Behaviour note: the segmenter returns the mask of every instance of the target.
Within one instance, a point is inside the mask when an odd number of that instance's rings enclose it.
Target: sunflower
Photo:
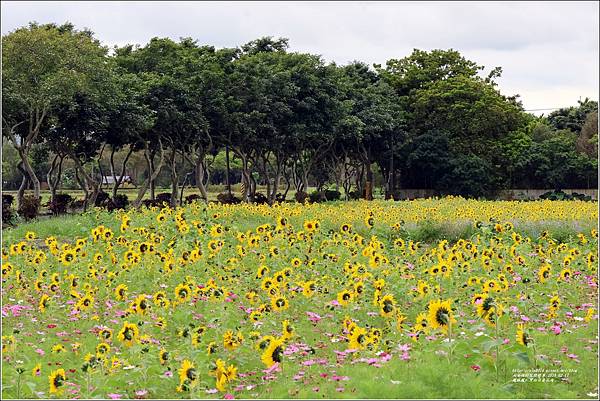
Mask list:
[[[420,297],[424,297],[429,294],[431,290],[429,284],[426,282],[422,280],[419,280],[417,286],[417,291]]]
[[[192,292],[190,287],[188,284],[182,283],[181,283],[174,289],[175,296],[179,303],[183,303],[187,301],[190,297]]]
[[[68,266],[72,264],[75,260],[76,256],[76,251],[74,250],[66,250],[60,255],[59,260],[64,266]]]
[[[115,289],[114,291],[115,297],[117,300],[122,301],[125,299],[128,289],[127,285],[123,284],[119,284]]]
[[[104,343],[99,343],[96,347],[96,355],[98,359],[102,359],[106,357],[111,348],[110,347],[108,344],[103,342]]]
[[[272,305],[274,311],[279,312],[288,308],[289,307],[289,303],[285,296],[281,295],[271,298],[271,307]]]
[[[57,344],[52,347],[52,353],[57,354],[62,353],[66,351],[66,348],[61,344]]]
[[[350,291],[345,289],[346,290],[343,290],[337,294],[337,300],[340,305],[345,306],[346,306],[352,301],[353,297],[353,292]]]
[[[32,376],[35,377],[40,376],[41,374],[41,367],[42,367],[41,363],[37,363],[32,370]]]
[[[66,377],[64,369],[59,369],[52,372],[49,377],[49,381],[50,389],[49,391],[51,394],[60,393],[62,390],[63,383],[66,381]]]
[[[538,279],[540,283],[544,283],[549,277],[551,272],[551,268],[549,264],[543,264],[540,268],[537,275],[538,275]]]
[[[241,332],[239,332],[235,336],[233,332],[234,331],[228,330],[224,333],[223,338],[223,343],[224,347],[228,350],[234,350],[240,346],[243,340],[243,336]]]
[[[415,321],[415,325],[414,328],[415,332],[419,332],[420,331],[425,333],[429,333],[430,329],[430,327],[428,317],[426,313],[421,313],[416,317]]]
[[[364,220],[365,224],[368,228],[372,228],[373,227],[375,222],[374,217],[372,212],[370,212],[365,218]]]
[[[555,295],[550,299],[549,304],[550,302],[550,309],[553,311],[555,311],[559,309],[561,303],[560,298],[556,295]]]
[[[316,291],[316,282],[314,281],[308,281],[303,284],[302,288],[302,292],[305,297],[309,297],[313,296],[315,291]]]
[[[130,322],[125,321],[121,329],[118,334],[118,339],[126,344],[126,346],[130,346],[134,344],[138,339],[139,331],[137,325],[129,323]]]
[[[40,299],[38,306],[39,309],[41,313],[45,312],[47,307],[48,307],[49,301],[49,296],[45,294],[43,294]]]
[[[308,220],[304,222],[303,226],[305,231],[311,233],[309,232],[314,232],[316,229],[316,222],[311,220]]]
[[[561,271],[559,276],[561,280],[566,281],[568,281],[572,276],[572,270],[568,268],[566,268]]]
[[[180,380],[180,386],[181,386],[188,390],[192,388],[197,384],[198,376],[196,369],[193,363],[186,359],[182,361],[182,364],[178,372]]]
[[[102,328],[104,329],[100,330],[98,334],[99,338],[106,340],[111,340],[112,338],[113,332],[111,329],[107,328]]]
[[[285,341],[289,340],[290,339],[294,336],[294,328],[289,321],[287,319],[282,322],[282,334],[281,338]]]
[[[76,305],[76,308],[81,311],[86,311],[92,308],[94,303],[94,297],[89,294],[86,295],[80,298]]]
[[[388,318],[393,316],[396,308],[395,307],[395,301],[393,295],[386,295],[380,299],[380,315],[384,317]]]
[[[264,351],[261,356],[261,361],[269,368],[276,363],[281,363],[283,355],[284,347],[284,343],[283,339],[274,339],[269,341],[268,345]]]
[[[451,300],[443,301],[440,300],[436,301],[430,301],[428,308],[428,321],[431,328],[435,329],[439,328],[445,333],[447,332],[450,325],[456,322],[456,321],[453,317],[451,306]]]
[[[360,350],[365,348],[368,337],[366,329],[356,326],[352,330],[348,339],[349,343],[349,349]]]
[[[531,338],[530,338],[525,330],[525,328],[524,324],[520,324],[519,323],[518,328],[516,335],[516,339],[517,343],[522,344],[520,345],[526,346],[531,342]]]
[[[145,315],[149,307],[149,305],[145,295],[141,294],[137,296],[132,305],[134,310],[137,314],[144,315]]]

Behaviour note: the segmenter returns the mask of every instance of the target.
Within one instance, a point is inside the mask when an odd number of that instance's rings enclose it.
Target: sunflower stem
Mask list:
[[[19,371],[17,379],[17,388],[16,386],[17,392],[17,399],[21,398],[20,395],[20,384],[21,378],[21,374]]]

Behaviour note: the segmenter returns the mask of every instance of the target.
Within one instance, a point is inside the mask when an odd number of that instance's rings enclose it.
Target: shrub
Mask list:
[[[330,190],[328,189],[324,191],[324,194],[327,201],[332,201],[339,200],[341,196],[341,194],[339,191],[335,190]]]
[[[252,197],[252,202],[258,204],[264,204],[268,202],[268,201],[267,197],[263,194],[259,192],[256,192]]]
[[[360,199],[362,195],[360,191],[356,190],[352,191],[351,190],[348,194],[349,199],[353,200],[357,200]]]
[[[300,203],[305,203],[306,200],[309,196],[306,192],[302,191],[300,191],[295,194],[295,200]]]
[[[129,205],[129,200],[126,194],[117,194],[108,205],[107,208],[112,211],[112,210],[119,209],[126,209]]]
[[[275,197],[275,199],[276,201],[282,203],[280,202],[285,202],[285,198],[284,194],[278,193],[277,193]]]
[[[14,197],[11,195],[7,194],[3,194],[2,197],[2,223],[5,224],[12,224],[13,222],[14,217],[14,213],[12,209],[12,205],[14,201]]]
[[[66,213],[68,208],[74,200],[72,196],[65,193],[55,194],[54,198],[49,201],[48,206],[49,210],[55,215],[64,214]]]
[[[171,198],[171,193],[163,192],[165,193],[158,193],[160,194],[156,195],[155,200],[156,201],[155,205],[162,207],[165,203],[168,205],[170,204]]]
[[[79,199],[72,201],[70,206],[72,210],[82,209],[84,205],[84,200],[82,199]]]
[[[241,199],[236,197],[233,193],[226,192],[222,192],[217,195],[217,199],[219,203],[226,204],[237,204],[241,202]]]
[[[189,203],[188,204],[192,203],[196,201],[204,200],[205,199],[201,196],[197,194],[192,194],[187,196],[183,199],[185,199],[185,203]]]
[[[313,191],[309,196],[309,198],[310,202],[315,203],[322,202],[326,200],[324,193],[321,191]]]
[[[94,206],[99,207],[106,207],[110,201],[110,197],[109,194],[103,191],[100,191],[97,196],[95,201]]]
[[[40,206],[40,199],[35,197],[31,195],[28,195],[23,198],[23,200],[18,210],[19,215],[25,219],[30,220],[34,218],[38,215],[38,211]]]

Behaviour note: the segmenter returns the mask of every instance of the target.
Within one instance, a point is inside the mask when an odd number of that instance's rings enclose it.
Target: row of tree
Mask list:
[[[210,160],[224,152],[227,167],[224,178],[230,192],[230,158],[239,163],[244,200],[254,200],[258,183],[266,186],[267,201],[273,202],[291,189],[307,192],[309,184],[322,188],[331,184],[371,200],[375,169],[382,177],[386,196],[392,197],[398,188],[421,188],[468,196],[492,195],[497,190],[509,187],[588,187],[597,185],[597,102],[587,100],[572,108],[560,110],[544,118],[526,113],[516,96],[506,97],[499,92],[496,81],[502,73],[498,66],[485,75],[482,67],[453,50],[414,51],[410,56],[371,67],[358,61],[345,65],[328,64],[316,55],[288,51],[288,39],[261,38],[238,48],[215,49],[185,37],[178,42],[154,37],[146,46],[103,47],[89,30],[78,30],[71,24],[31,24],[2,37],[3,136],[11,142],[19,157],[18,170],[23,173],[17,199],[20,204],[26,189],[31,186],[34,196],[40,198],[40,177],[32,163],[37,148],[44,147],[50,156],[45,179],[54,197],[62,182],[65,159],[73,165],[75,178],[85,193],[85,204],[93,204],[102,187],[102,176],[113,175],[112,197],[116,195],[133,155],[142,155],[146,169],[134,205],[139,205],[148,190],[153,198],[156,179],[164,169],[169,171],[172,204],[176,204],[182,186],[193,169],[192,181],[206,200]],[[108,159],[109,171],[99,161]]]

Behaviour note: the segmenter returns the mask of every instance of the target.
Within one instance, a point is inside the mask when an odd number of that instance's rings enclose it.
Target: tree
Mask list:
[[[24,169],[33,185],[35,198],[40,198],[40,182],[29,160],[30,151],[37,141],[45,123],[53,108],[72,99],[75,94],[93,91],[96,82],[100,81],[104,70],[106,51],[88,30],[78,31],[69,23],[59,26],[53,24],[41,25],[32,23],[27,27],[20,28],[4,36],[2,50],[3,134],[8,137],[18,152]],[[21,203],[23,195],[20,191],[17,201]]]
[[[589,113],[596,112],[598,111],[598,102],[586,98],[584,101],[578,100],[578,106],[559,109],[549,114],[547,118],[549,124],[557,130],[568,129],[578,134],[581,130]]]

